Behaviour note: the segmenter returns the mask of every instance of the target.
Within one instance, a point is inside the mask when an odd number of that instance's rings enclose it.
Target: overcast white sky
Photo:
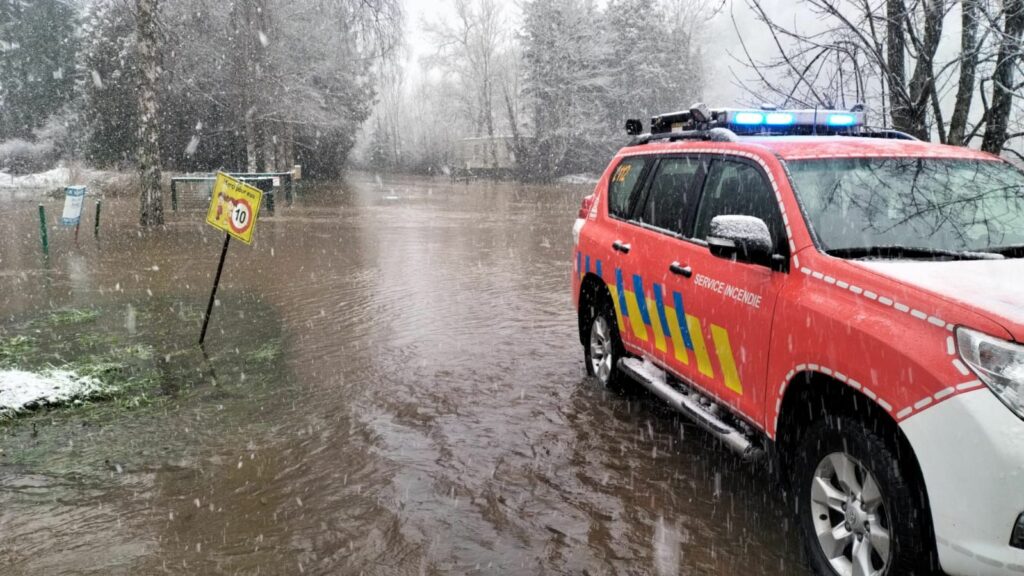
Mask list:
[[[727,7],[727,11],[708,26],[706,41],[708,75],[705,93],[708,104],[715,107],[739,104],[740,92],[733,84],[730,68],[737,68],[737,64],[729,57],[729,50],[739,49]],[[453,17],[452,0],[404,0],[406,11],[406,39],[408,47],[407,70],[411,77],[418,73],[418,59],[432,53],[433,49],[423,28],[424,22],[431,22]],[[767,40],[746,9],[744,2],[740,1],[735,6],[736,17],[741,27],[750,29],[748,44],[756,48],[764,42],[767,49]],[[793,0],[769,0],[765,3],[778,14],[792,13]],[[504,0],[506,15],[518,24],[520,13],[517,0]],[[692,103],[680,103],[682,107]]]

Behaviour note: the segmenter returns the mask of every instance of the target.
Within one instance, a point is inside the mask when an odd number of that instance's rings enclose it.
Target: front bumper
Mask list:
[[[1017,518],[1024,510],[1024,422],[1007,409],[986,387],[945,401],[902,422],[900,426],[912,446],[923,473],[931,507],[939,559],[943,570],[954,576],[1024,575],[1024,550],[1011,547],[1009,543]]]

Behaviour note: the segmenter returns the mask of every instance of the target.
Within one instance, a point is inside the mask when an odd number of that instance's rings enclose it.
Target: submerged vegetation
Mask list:
[[[70,378],[85,384],[72,391],[29,399],[21,406],[0,411],[0,423],[15,423],[18,415],[57,405],[68,406],[80,411],[104,407],[114,410],[129,410],[154,405],[206,383],[215,385],[225,379],[215,379],[210,364],[231,365],[230,357],[237,357],[239,365],[268,367],[281,355],[280,339],[254,342],[251,349],[233,348],[209,358],[184,332],[190,332],[195,317],[180,318],[178,323],[153,323],[159,330],[153,333],[135,329],[125,330],[125,315],[136,321],[150,317],[150,313],[129,307],[129,311],[67,308],[39,314],[9,327],[0,327],[0,353],[0,374],[18,375],[57,382]],[[6,391],[0,385],[0,396]]]
[[[46,317],[45,322],[51,326],[65,326],[85,324],[95,321],[100,315],[99,311],[88,309],[66,309],[53,312]]]

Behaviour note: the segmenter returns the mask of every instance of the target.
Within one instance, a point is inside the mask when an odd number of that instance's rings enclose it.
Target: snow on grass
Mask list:
[[[60,166],[44,172],[22,175],[14,175],[0,171],[0,189],[40,189],[55,190],[71,185],[93,185],[111,180],[121,176],[117,173],[101,171],[80,167]]]
[[[73,400],[86,398],[103,391],[103,384],[95,378],[78,376],[75,372],[64,370],[49,370],[39,373],[11,369],[13,370],[0,370],[0,419],[37,406],[60,404]]]
[[[71,178],[70,170],[65,167],[59,167],[48,171],[40,173],[18,176],[0,172],[0,187],[27,188],[56,188],[68,185]]]

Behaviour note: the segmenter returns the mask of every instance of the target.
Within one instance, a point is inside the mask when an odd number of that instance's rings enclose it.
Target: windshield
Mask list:
[[[1024,174],[1008,164],[996,161],[920,158],[861,158],[857,159],[823,159],[791,161],[789,167],[794,188],[821,250],[838,255],[853,256],[899,256],[931,254],[1017,255],[1011,249],[1024,244]]]

